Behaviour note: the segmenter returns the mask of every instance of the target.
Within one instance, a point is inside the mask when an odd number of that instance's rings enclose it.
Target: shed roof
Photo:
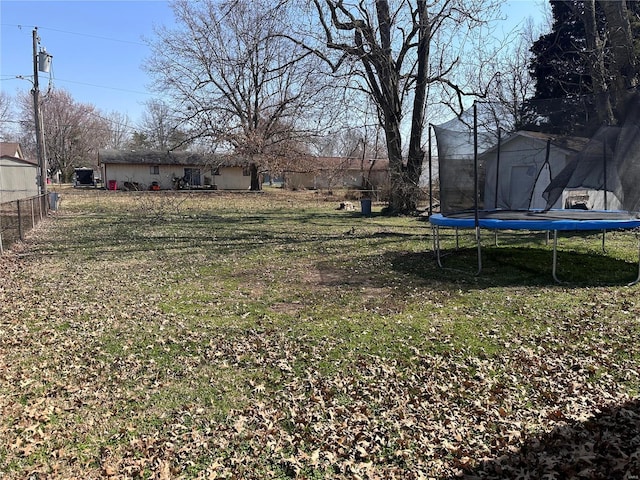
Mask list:
[[[21,159],[24,159],[21,148],[19,143],[13,142],[0,142],[0,156],[5,157],[3,156],[8,156]]]
[[[37,162],[30,160],[16,157],[8,155],[0,155],[0,160],[6,161],[13,162],[13,164],[24,164],[33,167],[38,167],[38,166]]]
[[[515,132],[501,142],[504,145],[513,141],[518,138],[523,137],[538,140],[545,143],[550,141],[551,145],[566,151],[568,153],[576,153],[582,151],[590,140],[588,138],[568,136],[560,136],[546,133],[522,130]],[[497,150],[497,144],[496,146],[483,153],[493,152]]]
[[[246,166],[251,162],[243,157],[235,155],[227,155],[205,154],[183,151],[128,150],[100,150],[98,160],[100,164],[124,164],[147,165],[172,165],[195,166]]]

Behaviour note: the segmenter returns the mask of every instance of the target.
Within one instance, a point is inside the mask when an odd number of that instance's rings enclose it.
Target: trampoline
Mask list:
[[[533,211],[509,211],[503,210],[458,212],[446,215],[440,214],[434,214],[429,218],[433,231],[434,248],[438,265],[443,268],[440,243],[440,227],[471,229],[476,229],[476,244],[478,251],[478,275],[482,270],[482,262],[480,236],[480,228],[491,230],[511,230],[544,231],[553,233],[552,275],[555,282],[562,283],[557,274],[557,257],[558,231],[596,231],[603,232],[603,251],[604,249],[604,235],[607,230],[630,230],[640,228],[640,215],[624,211],[591,211],[564,209],[565,210]],[[634,285],[640,281],[640,240],[638,246],[638,272],[636,278],[627,285]]]
[[[640,230],[640,128],[640,94],[633,98],[629,114],[621,127],[603,126],[591,138],[561,137],[538,132],[516,131],[503,140],[500,126],[490,122],[495,116],[478,112],[479,103],[474,104],[473,110],[438,126],[432,125],[437,138],[440,213],[433,213],[431,206],[429,220],[432,227],[435,256],[439,266],[443,268],[440,240],[440,228],[447,227],[457,229],[475,229],[479,275],[482,269],[480,230],[546,231],[553,234],[552,275],[555,281],[561,283],[557,274],[558,232],[580,231],[602,232],[602,246],[604,251],[606,231]],[[640,282],[640,240],[638,246],[638,274],[629,286]]]

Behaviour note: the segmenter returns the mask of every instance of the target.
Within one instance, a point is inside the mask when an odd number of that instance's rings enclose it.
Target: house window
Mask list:
[[[243,176],[251,176],[250,166],[246,166],[244,167],[243,168]]]
[[[158,175],[160,174],[159,167],[158,165],[154,165],[150,166],[150,174],[153,175]]]
[[[216,167],[212,167],[212,174],[215,176],[219,176],[221,175],[220,171],[220,167],[218,166]]]

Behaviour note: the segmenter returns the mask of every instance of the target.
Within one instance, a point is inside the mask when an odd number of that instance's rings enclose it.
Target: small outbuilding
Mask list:
[[[501,141],[500,148],[494,147],[479,156],[479,163],[484,166],[484,208],[493,209],[521,210],[542,209],[547,208],[547,201],[543,193],[550,183],[588,143],[589,139],[578,137],[556,136],[538,132],[518,131]],[[596,192],[566,191],[551,208],[581,208],[577,203],[586,202],[584,208],[597,208]]]
[[[204,154],[184,151],[148,151],[126,150],[100,150],[98,163],[106,188],[110,190],[158,190],[181,189],[246,190],[251,189],[251,176],[256,174],[257,170],[252,162],[239,156],[229,155]]]
[[[24,158],[19,143],[4,142],[0,142],[0,203],[8,202],[18,200],[35,196],[39,194],[38,179],[39,168],[37,162]]]

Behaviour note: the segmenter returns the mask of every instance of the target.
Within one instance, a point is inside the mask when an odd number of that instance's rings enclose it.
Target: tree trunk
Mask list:
[[[250,190],[253,191],[260,191],[261,189],[260,181],[259,176],[257,165],[255,163],[251,163],[249,167],[250,171],[251,180],[250,183]]]
[[[606,79],[606,69],[604,59],[604,51],[603,42],[597,29],[596,12],[596,0],[586,0],[584,3],[584,11],[582,15],[585,28],[586,42],[588,51],[593,90],[596,100],[596,106],[600,122],[612,125],[616,123],[611,102],[610,94]]]
[[[405,183],[406,173],[402,155],[402,150],[400,128],[399,120],[398,122],[394,114],[389,118],[385,119],[384,129],[389,161],[389,166],[390,196],[388,209],[389,213],[400,213],[406,211],[408,206],[408,201]]]
[[[426,0],[418,0],[417,5],[418,37],[416,82],[413,101],[411,131],[409,141],[409,148],[406,166],[403,161],[400,132],[401,107],[398,100],[397,108],[387,117],[385,128],[389,158],[391,191],[388,209],[390,213],[405,213],[412,212],[417,209],[420,192],[419,184],[424,156],[424,152],[422,148],[422,137],[424,130],[424,115],[427,87],[427,67],[429,55],[429,45],[431,34],[426,4]],[[377,2],[378,16],[382,32],[386,32],[382,37],[382,46],[385,51],[391,51],[390,36],[386,27],[390,26],[389,7],[387,2]],[[394,93],[398,91],[398,81],[389,85],[389,89],[394,88]]]
[[[613,53],[612,64],[610,68],[611,78],[611,103],[617,118],[624,118],[624,109],[628,99],[627,90],[636,86],[638,81],[637,63],[634,56],[633,38],[627,5],[625,0],[613,1],[598,0],[604,12],[608,26],[607,30],[610,36],[609,40]]]

